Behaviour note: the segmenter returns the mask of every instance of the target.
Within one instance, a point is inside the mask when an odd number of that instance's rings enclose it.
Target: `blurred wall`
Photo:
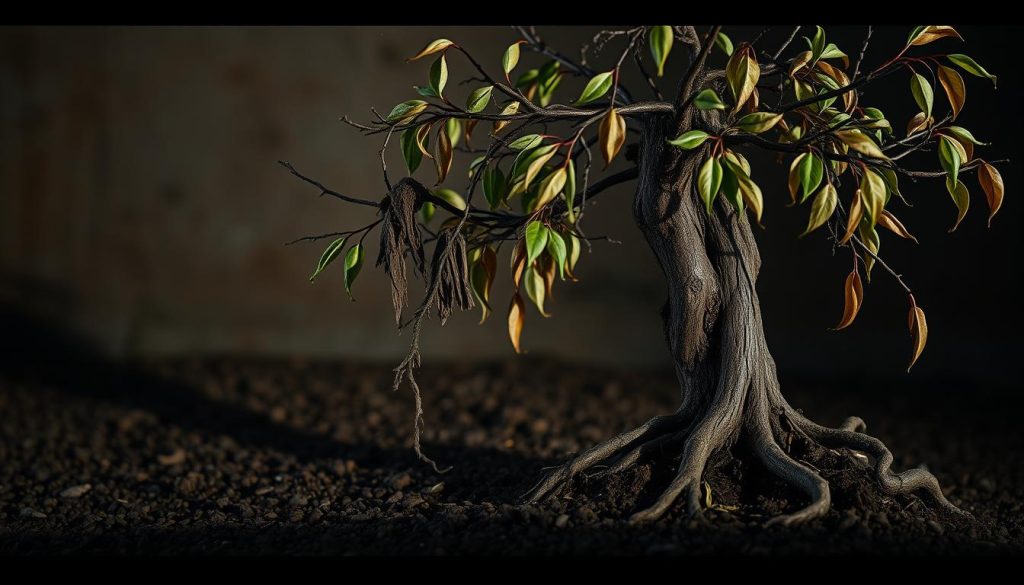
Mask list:
[[[360,121],[414,95],[411,84],[424,84],[428,64],[403,62],[430,38],[455,38],[491,66],[515,35],[503,27],[201,28],[49,28],[0,28],[0,292],[5,303],[47,313],[117,356],[219,352],[397,359],[408,345],[408,334],[395,334],[386,279],[368,264],[356,285],[357,304],[346,300],[339,270],[330,271],[312,286],[307,279],[325,243],[282,245],[299,236],[355,227],[370,221],[372,212],[323,198],[274,163],[283,158],[335,189],[371,200],[384,196],[377,152],[380,137],[365,138],[337,120],[345,113]],[[900,212],[923,246],[885,237],[882,250],[913,285],[932,327],[929,348],[914,374],[1014,379],[1021,321],[1014,287],[1021,241],[1016,166],[1006,165],[1008,198],[991,231],[984,228],[985,203],[979,188],[972,187],[973,209],[959,232],[946,234],[955,212],[940,180],[908,188],[917,206]],[[767,157],[757,171],[769,199],[761,238],[764,262],[760,284],[769,339],[782,369],[850,375],[874,364],[882,371],[901,372],[909,354],[905,297],[879,269],[857,325],[842,333],[827,332],[841,313],[841,284],[850,263],[842,249],[835,254],[823,236],[797,240],[808,210],[783,207],[785,172]],[[580,264],[581,283],[556,285],[550,320],[530,310],[522,343],[531,352],[599,363],[661,365],[666,359],[658,311],[665,294],[660,272],[631,220],[629,185],[607,194],[586,214],[588,234],[612,236],[622,244],[598,242]],[[961,121],[982,138],[996,140],[992,158],[1017,158],[1020,78],[1001,47],[1021,29],[964,27],[969,52],[1002,76],[996,93],[984,79],[968,78],[968,103]],[[455,316],[446,327],[427,326],[424,343],[426,357],[508,357],[510,350],[501,313],[479,328],[475,313]],[[880,101],[899,127],[914,108],[903,76],[889,90],[869,88],[864,102]],[[570,48],[589,40],[594,30],[574,27],[540,27],[549,39]],[[877,64],[907,31],[882,28],[866,64]],[[832,38],[852,54],[858,49],[863,30],[846,28]],[[454,83],[469,67],[453,55],[451,92],[468,92]],[[499,309],[507,305],[507,276],[500,277],[494,299]],[[389,159],[395,176],[404,168],[396,148]],[[760,29],[738,28],[734,39],[751,38]],[[931,152],[915,166],[937,166]],[[567,82],[565,97],[580,89]]]

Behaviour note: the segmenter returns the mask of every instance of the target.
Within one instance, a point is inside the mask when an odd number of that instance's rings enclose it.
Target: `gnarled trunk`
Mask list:
[[[700,512],[700,486],[710,458],[730,448],[742,435],[762,465],[806,494],[812,502],[804,508],[771,521],[790,524],[822,516],[831,507],[829,485],[815,470],[788,454],[784,437],[790,428],[825,446],[847,448],[873,457],[876,478],[883,490],[891,494],[926,489],[944,509],[959,512],[943,495],[935,478],[925,470],[915,469],[898,474],[890,472],[891,454],[882,442],[864,433],[864,422],[853,416],[836,430],[817,425],[789,406],[781,394],[774,363],[765,340],[755,284],[761,261],[748,218],[719,197],[711,214],[707,214],[693,184],[698,164],[707,157],[707,146],[690,151],[666,147],[666,137],[679,126],[654,115],[645,121],[639,161],[639,180],[634,206],[635,218],[657,258],[666,278],[668,299],[662,311],[666,338],[681,388],[681,405],[675,414],[655,417],[641,426],[588,449],[547,476],[527,497],[537,502],[581,472],[600,462],[612,463],[606,474],[619,472],[653,453],[675,448],[682,458],[676,477],[652,506],[633,515],[634,522],[658,518],[683,493],[690,513]]]

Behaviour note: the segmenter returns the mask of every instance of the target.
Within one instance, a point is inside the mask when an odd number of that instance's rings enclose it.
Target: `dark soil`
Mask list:
[[[578,481],[574,490],[538,506],[520,506],[517,500],[543,472],[570,454],[676,406],[677,389],[670,375],[619,373],[520,359],[503,366],[428,367],[419,375],[425,394],[427,454],[455,469],[441,476],[416,461],[410,450],[412,399],[407,390],[390,393],[390,368],[291,361],[193,360],[122,367],[96,360],[8,364],[0,384],[0,554],[98,553],[392,554],[700,554],[704,553],[799,554],[1006,554],[1024,550],[1024,475],[1016,393],[964,388],[892,386],[783,382],[788,399],[821,423],[835,425],[848,415],[857,414],[894,450],[897,470],[927,462],[954,502],[975,514],[978,522],[965,524],[937,515],[918,497],[885,498],[870,485],[870,474],[848,455],[827,451],[806,454],[833,485],[833,509],[825,519],[798,528],[762,527],[767,515],[802,506],[804,497],[761,475],[755,465],[727,465],[708,476],[712,503],[706,527],[685,518],[678,506],[660,523],[637,527],[625,523],[630,513],[653,500],[674,473],[672,457],[607,480]]]

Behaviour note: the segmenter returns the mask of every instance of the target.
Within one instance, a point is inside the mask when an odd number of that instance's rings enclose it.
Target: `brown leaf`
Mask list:
[[[599,142],[605,162],[606,169],[621,149],[625,141],[626,133],[626,124],[624,118],[618,113],[617,109],[612,108],[608,113],[601,121],[599,127]]]
[[[914,303],[910,310],[909,320],[913,343],[913,353],[912,358],[907,370],[909,372],[923,351],[927,341],[928,329],[924,311]]]
[[[552,299],[552,289],[557,271],[557,267],[555,261],[549,254],[545,254],[541,260],[540,260],[543,273],[546,295],[548,299]]]
[[[919,46],[927,44],[939,39],[947,37],[954,37],[963,40],[959,33],[951,26],[933,26],[924,26],[913,39],[909,42],[909,46]]]
[[[913,240],[915,243],[919,243],[916,237],[912,235],[896,217],[887,210],[883,210],[878,222],[878,224],[903,238]]]
[[[449,135],[442,124],[437,134],[437,138],[435,163],[438,177],[436,184],[441,184],[445,179],[451,167],[453,154],[452,144]]]
[[[840,330],[845,328],[852,324],[858,313],[862,304],[863,298],[863,286],[856,265],[845,281],[844,290],[844,312],[841,321],[833,330]]]
[[[965,83],[959,73],[951,68],[939,65],[938,68],[938,75],[940,82],[943,87],[950,102],[953,112],[953,119],[955,119],[963,108],[966,97]]]
[[[517,291],[513,296],[509,309],[508,316],[508,326],[509,336],[516,353],[521,353],[520,343],[520,339],[523,327],[525,305],[520,295]]]
[[[511,266],[514,285],[517,289],[520,285],[525,265],[527,256],[525,243],[525,239],[520,239],[513,251],[511,257]]]
[[[846,244],[853,236],[863,216],[862,192],[858,189],[855,193],[849,209],[846,232],[840,241],[840,245]]]
[[[800,162],[807,156],[807,153],[802,153],[796,157],[791,164],[788,177],[788,187],[791,198],[790,206],[795,205],[798,200],[798,194],[800,190],[801,183],[801,179],[799,171]]]
[[[1004,184],[1000,173],[995,167],[984,161],[978,168],[978,176],[979,182],[985,194],[990,212],[988,220],[989,227],[993,217],[999,210],[1002,204],[1004,191]]]
[[[929,127],[933,121],[932,117],[926,116],[924,112],[919,112],[909,121],[907,128],[907,137],[917,132],[925,129]]]
[[[434,160],[434,157],[428,150],[426,146],[426,140],[433,125],[432,121],[431,123],[421,125],[417,128],[415,138],[416,145],[423,155],[430,159]]]

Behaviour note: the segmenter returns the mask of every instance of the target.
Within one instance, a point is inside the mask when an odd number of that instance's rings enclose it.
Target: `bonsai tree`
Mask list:
[[[676,453],[681,460],[675,478],[651,506],[632,515],[634,522],[659,518],[680,496],[691,514],[699,514],[702,479],[712,458],[749,457],[807,496],[807,506],[770,521],[789,525],[819,517],[830,508],[830,484],[789,450],[787,436],[794,433],[820,446],[845,449],[873,461],[875,479],[885,494],[926,493],[943,509],[959,512],[943,495],[935,476],[923,469],[893,472],[891,452],[854,416],[835,429],[811,421],[784,399],[764,334],[756,286],[760,260],[755,235],[763,218],[768,171],[753,168],[743,153],[757,148],[775,152],[783,167],[767,204],[803,207],[808,218],[804,235],[819,232],[847,252],[851,269],[843,284],[845,308],[835,330],[851,325],[864,301],[863,283],[878,268],[897,280],[908,296],[908,369],[920,357],[929,333],[924,312],[903,280],[880,256],[882,237],[915,238],[900,220],[902,178],[933,178],[951,196],[956,212],[951,232],[964,220],[975,184],[986,195],[989,223],[1003,201],[1003,184],[999,171],[975,151],[982,143],[956,121],[965,104],[965,75],[997,80],[969,56],[948,51],[963,39],[951,26],[919,26],[910,31],[900,51],[869,67],[870,26],[857,53],[845,54],[820,27],[795,27],[782,44],[769,50],[758,39],[735,44],[719,27],[648,26],[599,32],[592,47],[605,62],[574,60],[545,43],[532,27],[515,27],[519,38],[498,57],[482,59],[451,39],[434,39],[408,60],[424,64],[425,84],[414,88],[419,95],[364,124],[342,118],[364,134],[382,136],[381,157],[385,196],[375,201],[333,191],[282,162],[296,176],[344,202],[378,208],[378,218],[369,225],[303,240],[334,238],[323,252],[311,280],[340,257],[348,294],[365,261],[367,237],[379,231],[376,264],[390,279],[396,324],[413,329],[410,352],[395,370],[394,388],[407,381],[415,396],[414,450],[438,471],[421,449],[422,407],[415,372],[420,363],[419,335],[429,313],[435,311],[442,325],[455,309],[482,308],[482,320],[503,307],[489,293],[500,271],[515,285],[505,313],[512,348],[520,353],[527,299],[546,317],[545,302],[557,281],[572,281],[583,248],[590,245],[582,222],[587,205],[611,186],[636,180],[632,213],[664,272],[668,299],[663,308],[664,330],[680,388],[679,408],[583,451],[542,479],[525,497],[537,503],[600,462],[615,474],[658,452]],[[863,102],[861,90],[877,79],[904,75],[909,91],[890,99],[915,102],[920,111],[908,121],[891,120],[882,112],[888,104]],[[408,317],[407,261],[426,281],[426,294]],[[396,180],[384,157],[388,148],[401,148],[409,176]],[[908,154],[931,150],[938,161],[929,171],[906,168]],[[647,87],[627,89],[621,77],[627,67],[636,67]],[[678,76],[673,94],[662,95],[655,77]],[[597,177],[619,157],[631,163],[627,169]],[[469,172],[469,183],[460,194],[445,185]],[[449,84],[451,62],[458,62],[465,82]],[[465,158],[467,166],[455,172],[455,158]],[[538,66],[519,63],[530,52]],[[576,90],[565,89],[572,77],[579,80]]]

